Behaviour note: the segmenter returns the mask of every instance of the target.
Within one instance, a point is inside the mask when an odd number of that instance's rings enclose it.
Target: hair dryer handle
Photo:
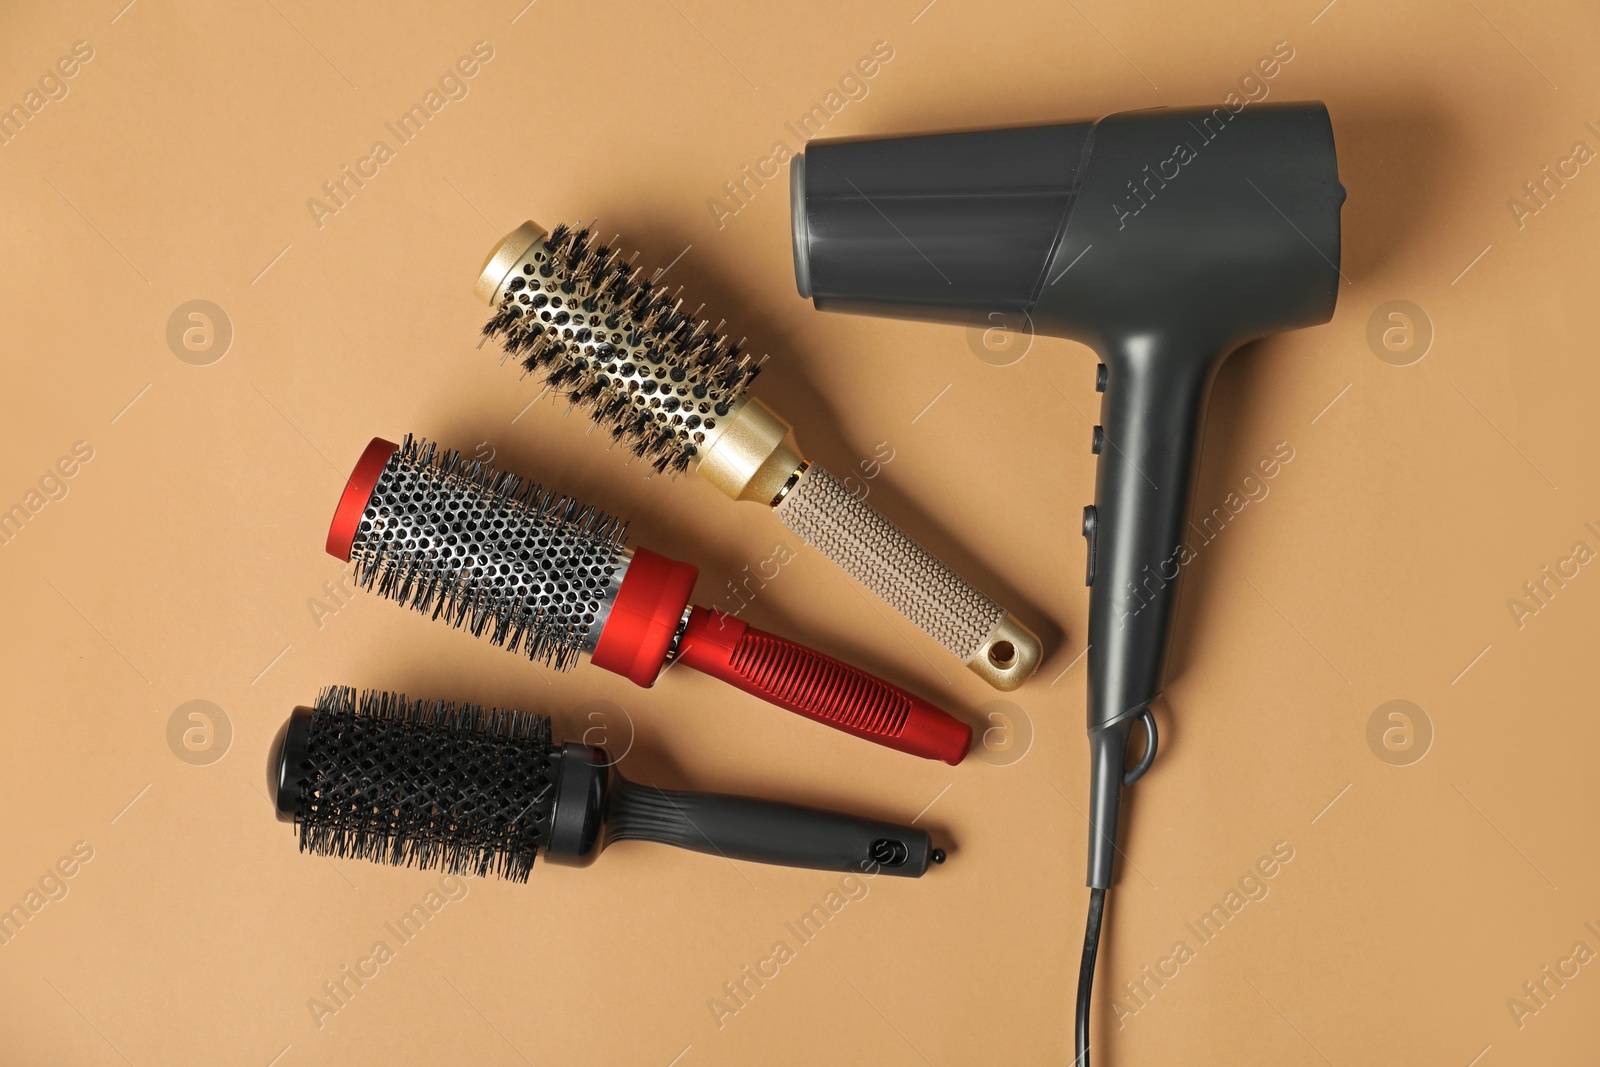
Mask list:
[[[929,833],[922,829],[785,803],[720,794],[674,791],[637,784],[616,775],[608,798],[605,841],[645,840],[732,859],[813,869],[920,877],[930,862],[943,862],[944,852],[933,848]]]
[[[905,690],[805,646],[748,626],[734,616],[695,606],[679,642],[677,661],[727,682],[770,703],[886,747],[955,765],[960,763],[971,745],[971,727],[934,705]]]
[[[958,575],[825,469],[812,464],[775,508],[776,515],[788,528],[947,649],[998,690],[1011,691],[1023,684],[1035,671],[1042,657],[1039,639],[1011,615]]]
[[[1182,568],[1193,558],[1185,531],[1207,391],[1224,351],[1209,354],[1200,346],[1182,346],[1139,338],[1105,353],[1108,371],[1103,404],[1095,504],[1084,511],[1091,604],[1088,639],[1089,704],[1088,725],[1093,747],[1089,886],[1107,889],[1111,882],[1123,757],[1132,725],[1159,693]]]

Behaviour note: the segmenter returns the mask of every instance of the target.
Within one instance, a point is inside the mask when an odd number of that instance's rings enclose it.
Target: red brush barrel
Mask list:
[[[971,745],[971,727],[941,709],[900,688],[807,647],[751,627],[731,615],[695,606],[679,643],[678,661],[788,710],[881,745],[918,756],[959,764]]]

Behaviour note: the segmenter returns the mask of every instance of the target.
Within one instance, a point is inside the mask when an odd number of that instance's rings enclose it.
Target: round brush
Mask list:
[[[682,664],[722,680],[780,707],[896,750],[958,764],[970,746],[971,728],[940,708],[879,678],[783,638],[752,628],[736,617],[688,603],[699,569],[645,549],[624,547],[625,523],[530,482],[408,436],[402,446],[374,438],[349,478],[326,541],[329,554],[353,562],[358,584],[558,669],[568,668],[585,652],[594,663],[648,688],[670,662]]]
[[[584,867],[616,840],[648,840],[732,859],[817,869],[918,877],[945,858],[925,830],[793,805],[720,794],[670,791],[629,781],[615,770],[605,749],[572,742],[554,743],[550,719],[543,715],[439,701],[414,701],[394,692],[333,687],[322,690],[315,707],[297,707],[278,735],[267,771],[279,819],[296,823],[301,851],[483,876],[490,873],[525,882],[538,855],[550,863]]]
[[[693,467],[731,498],[769,505],[785,525],[999,689],[1014,690],[1036,671],[1042,654],[1037,636],[850,491],[840,479],[800,456],[788,423],[746,391],[762,366],[694,314],[684,313],[678,294],[664,291],[586,229],[559,228],[549,233],[530,221],[504,238],[488,258],[474,291],[496,311],[483,330],[551,388],[582,408],[659,472],[675,474]]]

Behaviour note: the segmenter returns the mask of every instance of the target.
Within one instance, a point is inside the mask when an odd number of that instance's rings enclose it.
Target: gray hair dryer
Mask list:
[[[1096,385],[1104,394],[1092,449],[1099,454],[1094,504],[1083,511],[1090,599],[1087,667],[1091,778],[1089,853],[1090,920],[1079,992],[1079,1052],[1086,1053],[1086,1012],[1105,890],[1112,884],[1120,794],[1150,767],[1158,741],[1150,704],[1159,694],[1180,572],[1188,557],[1185,527],[1209,387],[1222,360],[1246,341],[1330,320],[1339,281],[1341,187],[1330,121],[1323,104],[1239,104],[1238,108],[1155,109],[1116,114],[1089,122],[877,139],[814,141],[791,164],[792,218],[797,287],[818,309],[989,326],[1000,320],[1085,343],[1100,356]],[[1145,728],[1138,764],[1125,768],[1134,725]]]

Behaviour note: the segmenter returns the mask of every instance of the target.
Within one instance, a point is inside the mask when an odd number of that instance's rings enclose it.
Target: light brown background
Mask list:
[[[784,176],[718,229],[708,204],[880,41],[895,55],[826,129],[849,136],[1087,117],[1125,108],[1216,102],[1280,39],[1295,48],[1270,97],[1328,102],[1346,184],[1344,286],[1333,323],[1237,353],[1217,383],[1198,499],[1215,505],[1281,440],[1296,456],[1190,570],[1158,765],[1135,793],[1100,971],[1096,1063],[1592,1064],[1600,1044],[1600,965],[1590,964],[1519,1030],[1505,1003],[1597,926],[1595,645],[1600,579],[1585,569],[1519,630],[1506,603],[1600,522],[1594,424],[1598,176],[1586,168],[1519,230],[1505,203],[1600,121],[1591,8],[1491,0],[1237,4],[896,2],[756,7],[688,0],[590,6],[559,0],[329,7],[304,1],[6,6],[0,22],[0,101],[11,104],[80,39],[96,55],[0,154],[6,371],[0,505],[11,506],[79,439],[95,456],[0,554],[7,701],[0,904],[9,908],[78,840],[95,855],[0,954],[0,1060],[7,1064],[592,1063],[596,1064],[1063,1063],[1084,911],[1083,551],[1077,516],[1092,494],[1093,355],[1045,338],[1014,366],[982,363],[962,329],[819,315],[793,292]],[[768,709],[704,678],[674,675],[648,694],[592,668],[559,677],[367,595],[317,622],[309,605],[342,570],[320,547],[344,475],[369,437],[416,430],[634,517],[635,539],[700,563],[702,601],[791,537],[773,520],[694,481],[649,481],[547,400],[521,413],[538,391],[476,347],[475,271],[496,236],[530,215],[548,224],[596,217],[687,289],[773,360],[759,385],[834,470],[893,446],[872,498],[1051,639],[1049,659],[1009,712],[1033,740],[951,769],[863,745]],[[921,821],[954,846],[951,862],[919,882],[878,879],[720,1030],[707,1005],[838,878],[620,845],[587,871],[539,870],[529,886],[475,882],[319,1031],[306,1004],[439,876],[302,856],[263,798],[265,750],[287,711],[334,681],[549,711],[570,737],[590,726],[580,705],[608,700],[638,727],[624,770],[677,786],[745,791]],[[747,618],[858,660],[979,720],[996,696],[816,557],[802,553],[750,606]],[[319,230],[305,204],[480,39],[495,56],[421,134]],[[1109,1001],[1280,840],[1296,858],[1119,1033]],[[166,345],[168,315],[195,297],[225,308],[236,338],[214,366],[187,366]],[[1425,359],[1395,368],[1368,350],[1368,317],[1394,298],[1421,305],[1438,334]],[[1420,763],[1391,767],[1368,749],[1367,720],[1391,698],[1418,703],[1437,734]],[[168,749],[168,718],[195,698],[224,708],[234,735],[223,759],[192,767]]]

